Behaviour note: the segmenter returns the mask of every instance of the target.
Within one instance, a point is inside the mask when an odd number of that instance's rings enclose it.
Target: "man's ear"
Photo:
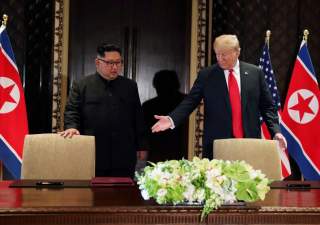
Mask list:
[[[239,50],[237,52],[237,57],[241,56],[240,55],[241,48],[239,48]]]
[[[95,61],[95,65],[98,66],[100,62],[99,61],[96,57]]]

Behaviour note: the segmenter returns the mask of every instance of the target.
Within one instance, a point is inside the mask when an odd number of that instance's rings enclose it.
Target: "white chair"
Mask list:
[[[76,135],[71,138],[64,138],[58,134],[49,133],[51,134],[40,134],[26,135],[24,143],[23,158],[21,176],[22,179],[59,179],[82,180],[89,180],[95,176],[95,140],[93,136]]]
[[[278,144],[276,140],[254,139],[245,138],[241,139],[235,138],[233,139],[223,139],[215,140],[213,146],[213,152],[214,158],[218,159],[229,160],[243,160],[252,166],[254,169],[261,170],[269,179],[280,180],[282,179],[281,170],[281,162],[278,150]]]

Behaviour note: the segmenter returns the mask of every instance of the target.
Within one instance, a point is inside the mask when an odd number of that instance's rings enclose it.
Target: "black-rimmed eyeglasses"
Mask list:
[[[96,58],[99,60],[105,63],[107,66],[112,67],[113,66],[117,66],[117,67],[121,65],[122,63],[122,61],[108,61],[101,58]]]

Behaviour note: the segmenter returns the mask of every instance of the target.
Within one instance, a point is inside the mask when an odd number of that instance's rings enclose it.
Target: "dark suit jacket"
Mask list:
[[[180,124],[198,105],[203,98],[204,101],[204,121],[203,156],[211,159],[213,155],[213,143],[214,139],[232,138],[232,117],[227,85],[223,70],[217,64],[200,71],[196,80],[190,92],[180,105],[172,112],[169,115],[173,120],[176,126]],[[280,131],[276,109],[265,81],[264,74],[262,70],[255,66],[244,62],[240,62],[241,95],[242,115],[244,134],[245,138],[260,138],[261,134],[259,118],[261,114],[272,136],[276,133]]]
[[[104,171],[129,171],[133,176],[136,159],[136,150],[146,150],[145,134],[146,130],[143,120],[143,115],[137,87],[135,82],[121,76],[112,81],[106,81],[97,73],[85,77],[77,83],[74,83],[66,106],[64,121],[65,125],[65,129],[71,128],[75,128],[79,130],[81,134],[88,135],[94,135],[96,139],[96,175],[103,175]]]

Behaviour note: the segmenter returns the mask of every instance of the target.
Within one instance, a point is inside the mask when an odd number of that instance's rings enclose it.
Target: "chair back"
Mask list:
[[[255,170],[261,170],[265,174],[267,178],[277,180],[282,180],[281,167],[281,163],[280,156],[278,150],[278,145],[277,141],[273,140],[257,139],[244,138],[242,139],[234,138],[232,139],[223,139],[215,140],[213,146],[214,152],[214,158],[218,159],[229,160],[243,160],[252,166]]]
[[[71,138],[64,138],[58,134],[49,133],[51,134],[38,134],[26,135],[24,143],[22,168],[21,175],[21,179],[59,179],[82,180],[87,180],[93,178],[95,175],[95,140],[94,136],[75,135]]]

